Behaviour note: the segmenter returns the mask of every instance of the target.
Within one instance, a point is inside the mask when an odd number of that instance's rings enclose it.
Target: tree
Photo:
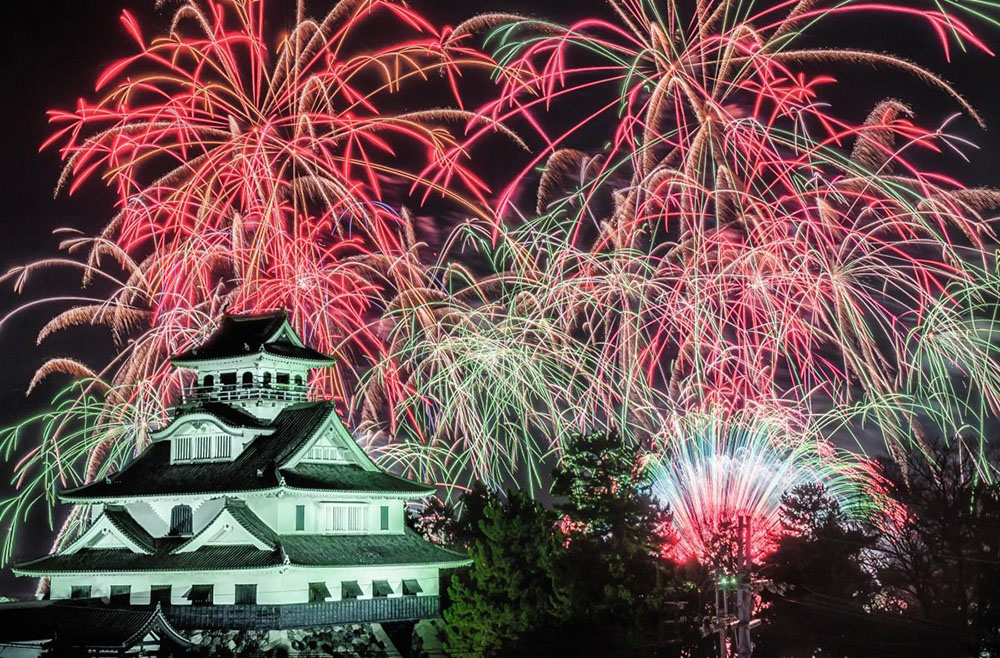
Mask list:
[[[940,442],[931,447],[929,454],[915,451],[908,456],[905,470],[888,463],[884,468],[890,502],[895,507],[894,524],[886,528],[878,544],[877,577],[887,590],[882,607],[894,612],[914,628],[913,656],[1000,656],[1000,505],[1000,485],[984,478],[981,464],[963,457],[960,451]],[[995,469],[995,464],[987,464],[987,469]]]
[[[891,643],[902,640],[897,636],[902,627],[886,616],[873,615],[870,611],[879,588],[866,562],[867,553],[875,545],[876,537],[869,527],[848,523],[838,504],[828,496],[821,485],[805,485],[794,489],[783,496],[781,509],[783,533],[776,550],[766,558],[760,572],[771,583],[761,594],[761,626],[755,641],[761,655],[785,656],[850,657],[886,653]]]
[[[639,450],[623,442],[617,434],[601,432],[577,436],[568,443],[561,465],[554,474],[552,493],[560,499],[554,513],[520,495],[510,494],[506,504],[494,498],[485,506],[470,555],[476,561],[465,578],[454,577],[450,589],[451,605],[444,613],[446,624],[446,650],[457,656],[659,655],[671,652],[678,629],[674,572],[660,554],[670,545],[669,515],[653,498],[644,475]]]
[[[443,500],[437,497],[432,498],[417,512],[410,510],[406,517],[409,527],[432,543],[448,546],[456,550],[466,551],[470,550],[475,540],[480,536],[479,523],[484,517],[484,511],[491,498],[484,485],[477,481],[461,498],[457,505]]]
[[[554,473],[552,493],[562,499],[556,508],[562,515],[562,526],[567,558],[557,563],[557,582],[563,633],[582,649],[607,655],[636,655],[655,652],[675,637],[678,627],[666,625],[676,621],[678,605],[673,568],[663,557],[672,543],[670,513],[653,498],[638,447],[623,440],[616,431],[581,434],[568,441],[560,467]]]
[[[538,654],[543,649],[528,641],[544,634],[557,625],[554,604],[553,564],[563,552],[553,529],[556,516],[522,493],[509,493],[505,502],[496,497],[491,498],[483,510],[483,518],[478,524],[479,535],[472,543],[470,557],[475,561],[466,575],[453,577],[449,590],[451,605],[444,611],[445,627],[445,651],[454,656],[494,657]]]

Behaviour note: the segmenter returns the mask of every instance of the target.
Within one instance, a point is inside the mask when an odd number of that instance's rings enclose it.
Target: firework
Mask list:
[[[750,550],[753,561],[759,561],[774,549],[782,531],[780,513],[783,493],[802,485],[820,486],[850,515],[868,514],[875,501],[878,479],[876,471],[855,457],[838,450],[806,429],[799,428],[781,411],[762,412],[758,410],[727,417],[713,413],[689,415],[672,423],[663,440],[663,452],[652,457],[649,466],[655,496],[671,510],[677,541],[673,557],[680,561],[695,559],[719,567],[734,566],[725,562],[736,558],[733,546],[739,521],[746,518],[751,528]]]
[[[402,4],[377,0],[343,0],[321,19],[313,20],[298,3],[293,29],[286,35],[271,34],[264,22],[277,19],[261,0],[187,3],[176,9],[168,35],[148,40],[127,11],[121,19],[139,52],[110,65],[97,80],[98,101],[81,100],[75,110],[50,113],[55,132],[46,144],[57,148],[66,165],[59,185],[72,191],[99,175],[118,193],[117,211],[95,240],[76,239],[68,246],[85,251],[86,281],[110,258],[126,271],[126,278],[103,307],[70,310],[49,326],[53,330],[84,322],[111,322],[118,333],[123,315],[157,335],[149,353],[131,356],[115,380],[140,381],[163,369],[167,355],[197,340],[222,311],[251,312],[284,306],[313,345],[342,357],[338,375],[321,388],[345,397],[357,359],[378,358],[379,340],[367,327],[373,304],[394,287],[393,261],[406,258],[415,245],[413,228],[402,214],[383,202],[385,180],[411,185],[420,194],[438,193],[473,214],[482,212],[485,186],[467,167],[469,145],[445,127],[450,122],[488,123],[461,109],[430,107],[401,113],[388,107],[390,97],[439,73],[457,95],[457,71],[490,64],[488,59],[441,32]],[[371,25],[399,25],[407,34],[399,40],[370,50],[366,37]]]
[[[72,236],[63,244],[83,260],[50,261],[15,271],[20,286],[36,267],[71,263],[114,287],[108,298],[89,300],[52,319],[40,337],[84,322],[108,325],[124,350],[114,362],[93,370],[67,357],[42,366],[36,380],[59,371],[167,404],[181,383],[166,367],[166,357],[200,340],[222,313],[286,307],[305,340],[339,358],[330,380],[313,382],[316,395],[339,395],[361,417],[362,442],[385,466],[451,488],[479,478],[495,488],[516,482],[536,491],[569,433],[611,425],[658,456],[661,496],[676,507],[684,557],[699,556],[735,512],[752,517],[758,557],[774,542],[776,496],[799,483],[824,483],[847,507],[871,476],[865,461],[831,449],[834,438],[876,430],[894,456],[935,429],[982,452],[987,417],[1000,409],[1000,359],[993,330],[1000,290],[991,217],[1000,192],[971,188],[918,164],[915,153],[964,152],[970,144],[950,133],[950,119],[934,129],[917,124],[912,108],[896,100],[876,102],[866,121],[846,121],[823,96],[837,81],[816,67],[875,66],[911,75],[953,99],[958,109],[980,119],[958,92],[931,71],[889,54],[801,45],[813,27],[834,15],[916,16],[934,29],[947,56],[954,45],[990,52],[969,22],[992,19],[993,4],[954,2],[920,11],[903,5],[804,0],[761,9],[740,0],[698,2],[689,16],[677,4],[611,0],[618,21],[585,20],[568,27],[499,14],[477,17],[451,30],[438,30],[407,6],[386,0],[342,0],[321,21],[308,19],[300,2],[288,35],[269,35],[262,0],[182,4],[166,36],[149,41],[128,13],[122,18],[138,53],[111,66],[98,80],[100,99],[51,116],[69,191],[100,176],[118,193],[117,213],[97,237]],[[507,125],[526,125],[542,146],[495,200],[471,165],[481,136],[496,131],[521,144]],[[400,182],[416,200],[438,195],[471,218],[447,236],[436,263],[429,263],[417,220],[388,202]],[[498,97],[476,113],[463,110],[459,72],[470,68],[495,73]],[[405,112],[391,99],[417,83],[448,102]],[[373,49],[364,36],[372,21],[390,21],[411,38]],[[97,435],[82,478],[104,472],[107,448]],[[594,153],[569,147],[610,123],[606,147]],[[534,208],[519,207],[518,195],[541,166]],[[469,46],[472,35],[488,33],[496,52],[489,58]]]
[[[159,391],[134,391],[134,386],[156,388],[156,382],[144,382],[137,385],[113,387],[98,379],[80,378],[56,394],[50,408],[0,432],[0,450],[9,461],[14,453],[21,453],[13,467],[13,483],[22,493],[0,503],[0,524],[11,525],[24,518],[40,503],[50,511],[55,505],[57,491],[102,478],[117,471],[149,444],[150,434],[166,422],[167,410],[158,403]],[[76,509],[64,522],[52,548],[59,548],[80,522]],[[12,529],[4,538],[2,558],[6,563],[15,547],[16,532]],[[24,440],[31,437],[32,444],[25,451]]]
[[[279,4],[268,8],[262,0],[190,1],[174,10],[167,34],[150,38],[127,11],[121,22],[135,43],[135,53],[110,65],[96,81],[97,100],[80,100],[75,110],[50,112],[54,132],[43,148],[56,148],[65,164],[58,188],[70,193],[100,177],[117,195],[115,213],[96,237],[72,232],[62,245],[72,257],[41,261],[9,272],[20,291],[40,267],[79,267],[85,285],[98,278],[111,286],[106,297],[81,300],[60,297],[48,301],[72,303],[45,326],[38,339],[81,324],[104,325],[113,333],[120,355],[94,369],[69,356],[53,359],[39,369],[31,386],[56,372],[86,380],[78,405],[90,410],[95,381],[131,396],[127,402],[140,408],[173,404],[183,383],[167,364],[170,356],[204,339],[225,312],[250,313],[283,307],[309,343],[337,357],[337,367],[312,384],[314,395],[340,397],[349,410],[358,376],[386,355],[377,331],[380,311],[421,280],[420,237],[408,212],[387,202],[441,196],[445,205],[472,216],[486,213],[486,187],[469,167],[474,141],[489,131],[517,137],[489,119],[461,109],[460,78],[464,71],[491,70],[491,60],[467,46],[468,36],[441,31],[402,3],[385,0],[343,0],[316,19],[306,14],[306,2],[295,3],[291,31],[280,35],[269,26],[283,23]],[[106,425],[97,425],[84,478],[106,471]],[[36,498],[42,479],[21,477],[18,504]],[[79,451],[46,454],[26,465],[40,468],[51,459],[84,459]],[[392,400],[409,394],[389,373],[385,389]],[[77,412],[62,396],[55,407],[70,417]]]
[[[996,403],[998,351],[990,335],[993,282],[995,236],[988,212],[1000,203],[997,191],[970,188],[915,163],[916,152],[961,152],[968,144],[948,133],[948,123],[930,130],[915,123],[911,108],[897,101],[878,102],[866,120],[855,124],[837,115],[822,93],[837,82],[831,75],[810,73],[818,62],[832,66],[875,65],[907,73],[937,89],[978,120],[975,110],[940,77],[899,57],[865,51],[801,46],[804,34],[829,16],[875,12],[885,17],[920,14],[940,36],[946,54],[952,44],[990,52],[964,20],[995,8],[954,3],[922,12],[890,4],[798,2],[757,10],[751,3],[725,0],[697,4],[689,17],[675,4],[610,2],[619,22],[585,20],[565,28],[496,17],[496,56],[507,71],[501,96],[489,109],[498,120],[523,120],[542,129],[552,124],[546,110],[558,106],[561,122],[543,135],[545,147],[499,199],[500,214],[517,216],[516,196],[538,164],[544,162],[532,235],[523,237],[520,247],[536,255],[521,259],[519,273],[570,334],[585,333],[615,377],[629,377],[624,403],[648,410],[665,396],[668,409],[696,413],[710,407],[737,411],[763,400],[782,400],[809,409],[850,409],[860,400],[888,400],[901,395],[933,405],[940,395],[954,394],[959,376],[973,425],[980,427]],[[924,446],[928,414],[899,413],[881,413],[886,446],[896,456],[910,440]],[[566,147],[584,126],[614,124],[608,147],[595,155]],[[566,115],[589,103],[595,112]],[[969,345],[953,338],[976,334]],[[965,421],[952,418],[940,431]],[[497,227],[498,242],[510,233]]]

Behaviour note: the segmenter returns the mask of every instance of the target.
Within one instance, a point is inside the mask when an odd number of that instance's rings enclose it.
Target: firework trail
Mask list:
[[[428,301],[408,296],[427,280],[413,220],[405,210],[389,204],[388,184],[419,204],[432,195],[471,217],[487,214],[486,186],[469,167],[474,141],[490,132],[518,142],[516,136],[485,116],[462,110],[462,73],[493,70],[492,60],[468,46],[469,35],[438,29],[402,3],[389,0],[341,0],[326,14],[313,19],[303,1],[295,4],[291,31],[278,35],[268,26],[282,24],[277,9],[260,0],[187,1],[174,10],[166,35],[148,38],[133,15],[123,11],[122,23],[135,44],[135,53],[110,65],[96,80],[97,100],[80,100],[75,110],[50,112],[53,134],[43,147],[57,149],[65,164],[58,188],[70,192],[100,179],[117,194],[115,213],[96,237],[71,232],[61,245],[72,255],[13,269],[7,276],[20,291],[39,268],[79,267],[85,286],[99,279],[111,292],[74,304],[45,325],[38,340],[77,325],[96,324],[109,328],[121,353],[110,363],[94,369],[69,356],[50,360],[38,370],[31,387],[56,372],[81,379],[79,405],[90,409],[101,385],[112,388],[139,408],[172,403],[183,383],[169,368],[168,357],[206,337],[223,313],[288,308],[293,324],[312,345],[337,357],[338,368],[313,384],[316,395],[336,396],[349,405],[360,374],[386,354],[378,319],[384,308],[404,298],[414,305]],[[88,480],[107,470],[105,442],[98,438],[80,476]],[[36,499],[41,480],[21,477],[19,503]],[[410,395],[387,371],[389,401]],[[67,415],[66,429],[75,413],[61,396],[57,408]],[[55,452],[61,428],[41,448]],[[61,451],[27,462],[39,467]]]
[[[794,421],[785,410],[758,408],[732,416],[711,412],[688,415],[671,423],[658,452],[654,453],[649,462],[654,495],[671,509],[678,540],[673,557],[681,562],[693,559],[718,567],[733,566],[725,561],[735,559],[734,544],[739,517],[748,517],[751,527],[751,558],[758,562],[775,548],[782,531],[780,514],[783,494],[800,485],[820,485],[848,515],[861,516],[871,512],[882,483],[873,465],[837,448],[815,433],[815,428]]]
[[[514,480],[538,489],[546,460],[557,459],[565,436],[604,423],[681,464],[731,464],[753,455],[761,468],[718,473],[744,486],[776,469],[767,484],[785,490],[810,478],[831,484],[831,473],[866,483],[865,460],[829,455],[828,437],[876,429],[892,455],[936,430],[981,452],[987,419],[1000,409],[1000,361],[993,330],[999,290],[991,212],[1000,202],[997,191],[971,188],[918,164],[937,151],[961,154],[968,144],[941,128],[920,127],[910,107],[894,99],[878,102],[864,122],[848,121],[823,99],[837,81],[816,66],[860,66],[904,73],[938,90],[978,121],[976,111],[935,73],[891,54],[804,45],[803,37],[830,16],[916,17],[934,29],[947,56],[955,46],[990,52],[966,20],[993,22],[991,3],[950,2],[921,11],[907,5],[801,0],[761,9],[740,0],[697,1],[691,11],[642,0],[611,0],[615,21],[588,19],[567,27],[501,14],[479,16],[450,30],[437,30],[409,8],[386,0],[343,0],[321,20],[310,20],[298,6],[293,29],[282,39],[266,34],[262,1],[183,4],[166,37],[148,41],[128,14],[124,20],[139,53],[113,65],[98,81],[102,99],[52,116],[69,191],[100,175],[119,194],[117,213],[99,236],[68,238],[86,277],[109,280],[113,293],[56,317],[41,336],[81,323],[107,324],[124,347],[117,361],[94,372],[72,359],[53,360],[36,379],[58,371],[123,387],[156,380],[164,405],[180,384],[166,370],[166,356],[198,340],[221,313],[287,306],[307,341],[339,357],[336,374],[315,388],[349,399],[360,414],[366,446],[383,463],[425,480],[459,488],[472,477],[500,487]],[[403,180],[418,199],[439,194],[471,217],[448,238],[436,264],[426,264],[413,218],[384,201],[387,180]],[[498,132],[519,143],[506,125],[528,126],[542,146],[495,201],[473,169],[471,150],[483,134]],[[678,504],[694,500],[685,528],[711,527],[729,497],[712,498],[682,471],[668,470]],[[459,72],[472,68],[496,74],[497,99],[473,114],[463,109]],[[388,95],[439,79],[452,107],[396,112]],[[392,21],[413,38],[371,50],[363,34],[373,20]],[[774,432],[749,412],[759,408],[793,409],[798,429]],[[774,496],[763,491],[736,499],[761,516],[759,530],[768,533]],[[593,153],[572,148],[609,124],[608,147]],[[541,166],[535,208],[521,207],[518,196]],[[487,34],[496,50],[491,59],[468,46],[473,36]],[[693,529],[685,552],[698,555],[706,538]],[[103,471],[101,458],[90,460],[86,478]],[[16,270],[19,285],[36,268],[59,261]],[[106,261],[125,272],[120,280],[101,267]]]
[[[905,73],[949,96],[977,121],[981,118],[945,80],[901,57],[865,51],[799,45],[811,28],[833,15],[921,16],[937,33],[947,54],[953,43],[990,53],[962,17],[988,17],[972,5],[953,3],[921,12],[904,5],[802,1],[758,9],[751,2],[697,2],[689,16],[676,3],[610,2],[618,22],[587,19],[567,28],[493,16],[497,59],[508,71],[500,98],[489,108],[496,120],[525,122],[542,130],[546,146],[500,198],[499,213],[517,216],[516,195],[544,160],[532,230],[519,236],[522,248],[537,255],[521,259],[519,275],[571,334],[586,333],[614,377],[626,375],[637,406],[645,408],[662,393],[675,408],[695,412],[711,407],[737,411],[762,399],[880,414],[886,446],[896,456],[910,440],[924,446],[927,431],[949,431],[957,422],[925,426],[931,414],[889,413],[885,401],[901,395],[937,406],[959,398],[968,424],[979,429],[998,408],[998,351],[982,312],[996,299],[995,234],[989,212],[1000,203],[996,190],[970,188],[915,163],[917,152],[960,152],[968,144],[940,129],[921,128],[907,105],[895,100],[880,101],[862,123],[848,122],[823,101],[823,93],[837,83],[831,75],[811,73],[816,64],[876,66]],[[613,124],[608,147],[594,155],[569,148],[584,127]],[[594,113],[566,116],[574,99],[596,98]],[[561,120],[553,131],[547,112],[557,112]],[[508,238],[506,227],[496,227],[498,242]],[[660,419],[652,419],[646,431],[656,432]]]
[[[456,75],[463,67],[488,66],[489,60],[440,32],[413,11],[391,1],[343,0],[319,21],[309,18],[299,2],[292,31],[284,37],[267,33],[263,0],[228,2],[188,2],[175,11],[168,36],[146,40],[134,18],[126,12],[121,21],[138,46],[138,52],[109,66],[97,80],[98,102],[80,101],[75,111],[50,113],[56,130],[46,145],[56,146],[66,164],[59,186],[74,190],[99,175],[118,193],[117,212],[89,247],[84,265],[89,279],[103,257],[116,260],[128,277],[108,304],[111,308],[73,309],[49,325],[51,330],[82,322],[139,315],[160,338],[154,354],[137,355],[128,362],[139,369],[122,378],[132,382],[163,366],[163,356],[194,341],[207,322],[192,323],[192,310],[214,320],[224,308],[239,313],[285,306],[313,344],[342,357],[343,371],[326,389],[343,396],[348,389],[350,363],[379,353],[379,340],[365,327],[369,311],[383,289],[393,287],[393,263],[409,256],[416,240],[406,218],[381,201],[384,179],[407,181],[421,194],[440,193],[472,213],[481,212],[485,185],[467,168],[467,145],[444,126],[447,122],[476,120],[473,114],[457,109],[431,107],[402,113],[382,108],[393,93],[440,73],[458,94]],[[404,39],[370,50],[370,24],[383,28],[396,24],[408,31]],[[411,166],[400,165],[402,152]]]

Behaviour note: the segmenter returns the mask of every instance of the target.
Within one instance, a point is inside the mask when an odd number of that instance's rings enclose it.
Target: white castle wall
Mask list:
[[[357,581],[363,593],[362,598],[371,598],[373,580],[387,580],[393,590],[392,598],[402,596],[402,579],[416,579],[422,588],[421,597],[440,593],[437,568],[415,567],[380,567],[308,568],[289,566],[268,571],[252,570],[242,574],[238,571],[224,572],[180,572],[173,574],[150,574],[70,576],[52,576],[49,595],[54,599],[69,599],[73,586],[90,585],[92,598],[107,598],[110,594],[111,585],[131,585],[131,605],[149,605],[151,587],[155,585],[171,585],[171,604],[176,605],[190,605],[184,595],[192,585],[214,585],[214,603],[218,605],[233,604],[235,600],[235,588],[237,584],[257,584],[257,604],[287,604],[308,602],[309,583],[326,582],[332,596],[329,601],[340,600],[342,581]]]

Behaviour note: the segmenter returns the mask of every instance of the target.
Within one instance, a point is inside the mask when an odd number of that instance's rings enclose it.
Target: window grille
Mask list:
[[[174,457],[175,461],[190,460],[192,456],[191,447],[191,441],[190,437],[181,437],[173,440],[174,450]]]
[[[197,436],[195,442],[195,459],[212,459],[212,437],[208,436]]]
[[[229,458],[232,454],[232,441],[230,435],[221,435],[215,437],[215,458]]]
[[[309,461],[331,462],[344,461],[343,453],[339,447],[328,445],[314,445],[308,452],[305,459]]]
[[[171,516],[170,535],[188,535],[192,533],[193,519],[192,510],[190,506],[181,504],[174,506],[171,511]]]
[[[329,532],[350,532],[365,531],[367,524],[367,509],[365,505],[350,505],[328,504],[325,509],[325,529]]]

